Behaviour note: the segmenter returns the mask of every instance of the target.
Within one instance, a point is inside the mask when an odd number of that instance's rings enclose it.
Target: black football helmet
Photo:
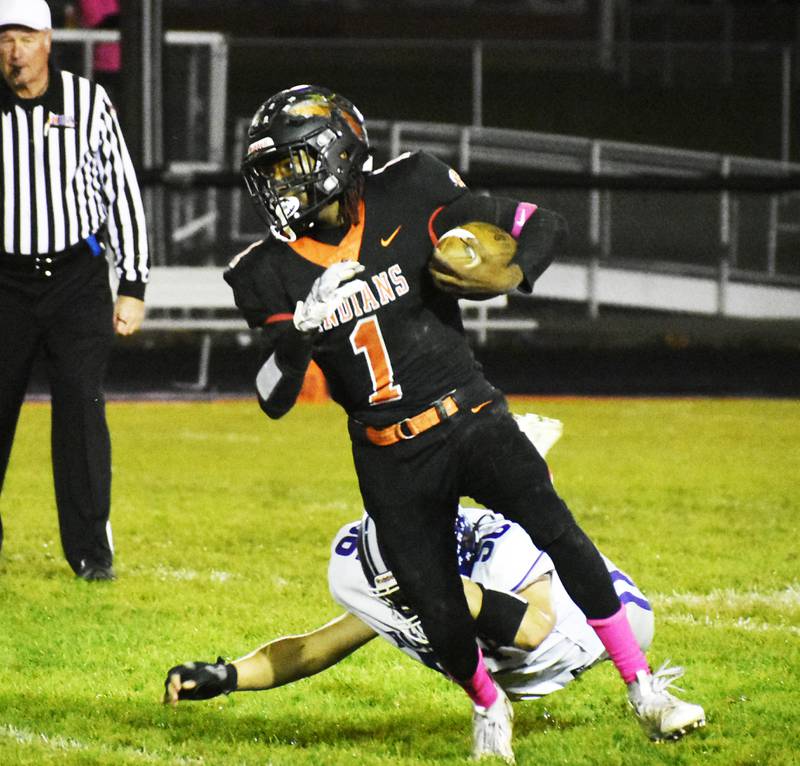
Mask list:
[[[317,212],[345,193],[362,171],[369,157],[369,144],[363,116],[349,100],[323,87],[312,85],[300,85],[277,93],[261,105],[253,117],[248,132],[248,146],[241,168],[249,193],[261,215],[274,235],[290,242],[314,224],[314,217]]]

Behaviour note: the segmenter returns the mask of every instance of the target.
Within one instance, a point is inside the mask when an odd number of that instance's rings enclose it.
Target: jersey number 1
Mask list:
[[[370,405],[379,405],[402,398],[402,387],[394,384],[392,367],[379,324],[375,316],[369,316],[359,320],[350,335],[350,343],[355,353],[365,355],[373,387],[373,391],[369,398]]]

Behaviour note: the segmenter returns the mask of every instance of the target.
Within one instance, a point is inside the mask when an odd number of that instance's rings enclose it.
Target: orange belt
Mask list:
[[[451,394],[436,402],[430,407],[414,416],[410,417],[383,429],[376,429],[367,425],[365,433],[371,443],[378,446],[389,446],[403,440],[411,439],[437,425],[447,418],[455,414],[458,410],[458,404]]]

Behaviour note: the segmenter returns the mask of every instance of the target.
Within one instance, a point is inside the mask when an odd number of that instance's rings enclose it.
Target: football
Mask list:
[[[517,247],[516,240],[506,231],[490,223],[475,221],[449,230],[439,238],[431,258],[429,269],[436,285],[442,290],[466,296],[490,296],[508,292],[517,287],[522,280],[523,275],[519,266],[513,262]]]

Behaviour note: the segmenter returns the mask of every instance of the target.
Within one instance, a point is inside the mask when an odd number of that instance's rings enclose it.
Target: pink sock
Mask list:
[[[594,629],[624,681],[628,683],[636,679],[636,673],[640,670],[650,671],[647,661],[639,646],[628,621],[624,605],[617,612],[608,618],[587,620],[588,624]]]
[[[488,671],[484,662],[481,650],[478,647],[478,664],[475,672],[470,680],[463,683],[459,682],[472,700],[474,704],[487,708],[489,707],[497,700],[498,694],[493,681]]]

